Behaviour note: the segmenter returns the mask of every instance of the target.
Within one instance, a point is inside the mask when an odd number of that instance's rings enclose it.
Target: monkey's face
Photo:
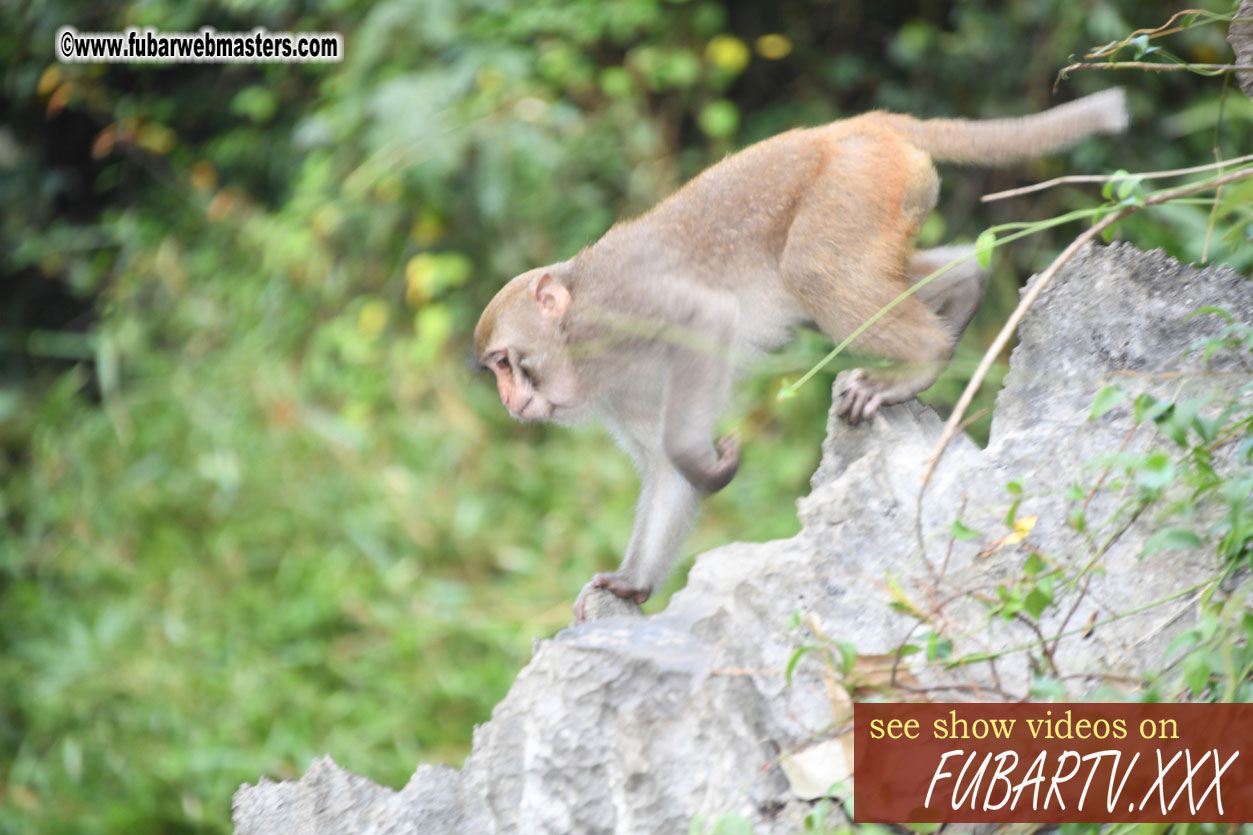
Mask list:
[[[479,363],[494,374],[502,403],[513,416],[522,420],[574,421],[586,411],[577,378],[561,328],[561,319],[570,300],[569,292],[543,271],[535,271],[538,275],[524,274],[508,284],[487,307],[476,329],[476,344],[480,352]]]
[[[524,343],[516,342],[511,345],[502,347],[485,357],[483,363],[494,374],[502,403],[513,416],[522,420],[554,420],[571,419],[576,416],[573,407],[576,400],[573,382],[547,352],[541,351],[532,353]]]

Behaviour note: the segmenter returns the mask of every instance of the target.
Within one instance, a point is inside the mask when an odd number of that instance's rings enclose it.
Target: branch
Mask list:
[[[980,198],[982,202],[990,202],[1046,189],[1060,184],[1075,183],[1093,183],[1135,178],[1140,179],[1158,179],[1185,175],[1230,166],[1235,166],[1248,162],[1253,162],[1253,154],[1209,164],[1179,169],[1149,172],[1140,174],[1123,173],[1110,175],[1066,175],[1031,185],[984,195]]]
[[[1105,63],[1073,63],[1061,69],[1058,74],[1054,89],[1067,75],[1072,70],[1090,70],[1135,69],[1159,72],[1164,71],[1179,71],[1184,70],[1213,75],[1225,74],[1240,71],[1253,70],[1253,64],[1222,64],[1200,63],[1170,64],[1139,61],[1121,61]]]
[[[1116,53],[1120,49],[1130,44],[1132,40],[1141,35],[1147,35],[1150,39],[1176,33],[1182,31],[1184,27],[1169,28],[1180,18],[1190,14],[1205,15],[1211,14],[1204,9],[1186,9],[1175,13],[1164,23],[1157,27],[1145,29],[1138,29],[1132,32],[1120,41],[1110,43],[1087,54],[1085,58],[1097,58]]]
[[[1077,237],[1048,267],[1028,290],[984,355],[972,378],[945,425],[944,430],[929,460],[923,476],[920,492],[927,486],[942,455],[957,432],[964,415],[996,358],[1005,347],[1025,314],[1058,271],[1080,249],[1103,231],[1125,217],[1141,209],[1195,193],[1212,189],[1253,176],[1253,169],[1245,169],[1198,183],[1192,183],[1148,196],[1140,206],[1126,206],[1107,216]]]

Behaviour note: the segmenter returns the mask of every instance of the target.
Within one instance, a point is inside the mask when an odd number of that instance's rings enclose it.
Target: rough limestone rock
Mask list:
[[[475,730],[473,751],[461,769],[421,766],[405,788],[393,792],[320,759],[301,780],[241,787],[233,802],[238,835],[314,833],[686,833],[695,816],[741,815],[760,833],[798,832],[813,800],[844,774],[847,695],[820,652],[802,656],[789,685],[783,673],[799,644],[848,641],[863,658],[886,655],[929,628],[891,605],[894,599],[927,609],[940,605],[956,654],[1027,644],[1035,637],[1025,625],[988,622],[985,607],[962,592],[974,590],[993,598],[996,584],[1020,576],[1030,548],[1075,566],[1093,558],[1093,547],[1068,525],[1067,486],[1097,481],[1093,462],[1123,444],[1132,425],[1130,400],[1094,421],[1088,419],[1095,394],[1109,383],[1174,399],[1210,391],[1232,396],[1253,377],[1249,357],[1220,359],[1203,375],[1177,374],[1201,369],[1200,353],[1183,351],[1223,326],[1217,316],[1187,316],[1207,304],[1253,319],[1253,284],[1226,268],[1195,269],[1124,245],[1086,250],[1060,273],[1023,323],[986,451],[962,437],[950,446],[916,514],[920,476],[942,427],[936,415],[916,402],[891,408],[858,428],[830,420],[821,464],[799,509],[804,530],[788,541],[729,545],[698,557],[685,587],[659,615],[607,617],[542,641],[489,722]],[[1164,551],[1140,560],[1142,546],[1158,521],[1150,513],[1134,520],[1103,557],[1081,597],[1064,591],[1039,620],[1045,635],[1069,628],[1052,657],[1070,698],[1081,700],[1099,686],[1116,686],[1160,664],[1171,637],[1191,624],[1190,596],[1113,621],[1108,618],[1186,589],[1215,570],[1213,550]],[[944,676],[912,658],[903,663],[896,683],[929,686],[932,700],[1023,697],[1032,683],[1028,655],[1021,652]],[[1018,519],[1038,518],[1022,543],[1003,544],[1012,479],[1022,485]],[[1089,500],[1087,518],[1118,526],[1118,490],[1100,490]],[[948,531],[959,516],[980,538],[954,541]],[[1142,426],[1127,443],[1140,450],[1153,440],[1153,429]],[[806,613],[798,629],[788,623],[797,611]]]

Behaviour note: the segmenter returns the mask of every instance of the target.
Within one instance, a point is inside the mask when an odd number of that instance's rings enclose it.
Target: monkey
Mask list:
[[[915,251],[913,243],[921,224],[937,203],[939,183],[933,160],[996,166],[1069,147],[1088,135],[1119,133],[1128,124],[1123,92],[1116,87],[1028,116],[988,120],[928,119],[877,111],[815,127],[793,129],[751,145],[711,166],[640,217],[617,222],[599,240],[562,262],[527,271],[509,281],[487,305],[474,331],[476,362],[494,374],[502,404],[518,420],[572,423],[598,417],[642,474],[633,532],[618,571],[595,574],[575,601],[575,622],[583,622],[586,597],[595,588],[643,604],[668,574],[694,521],[700,500],[730,484],[739,467],[740,443],[735,433],[714,440],[716,423],[728,401],[733,380],[754,357],[785,343],[796,326],[811,325],[838,342],[924,276],[972,250],[961,246]],[[887,366],[841,372],[834,385],[835,412],[854,426],[871,418],[880,408],[912,398],[935,382],[980,303],[986,274],[969,258],[904,299],[854,341],[853,348],[891,361]]]

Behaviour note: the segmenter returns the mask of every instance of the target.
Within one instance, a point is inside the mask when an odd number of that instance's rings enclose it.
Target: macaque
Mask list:
[[[666,577],[692,524],[701,497],[726,487],[739,467],[739,441],[733,434],[714,441],[715,424],[727,403],[733,380],[754,356],[783,344],[797,325],[814,325],[833,341],[841,340],[918,280],[966,253],[966,247],[914,251],[914,237],[938,198],[938,179],[932,160],[994,166],[1065,148],[1088,135],[1123,131],[1127,119],[1122,89],[1110,89],[1031,116],[990,120],[920,119],[878,111],[812,128],[794,129],[757,143],[715,164],[644,215],[615,224],[601,239],[566,261],[532,270],[512,279],[487,306],[474,332],[477,361],[494,374],[502,403],[515,418],[570,423],[594,416],[602,421],[641,471],[642,485],[633,531],[619,570],[595,575],[575,601],[576,621],[583,621],[585,599],[594,588],[643,604]],[[985,276],[972,258],[919,289],[857,338],[854,349],[891,360],[891,365],[843,372],[835,382],[836,412],[854,425],[868,419],[880,408],[910,399],[934,383],[980,303]]]

